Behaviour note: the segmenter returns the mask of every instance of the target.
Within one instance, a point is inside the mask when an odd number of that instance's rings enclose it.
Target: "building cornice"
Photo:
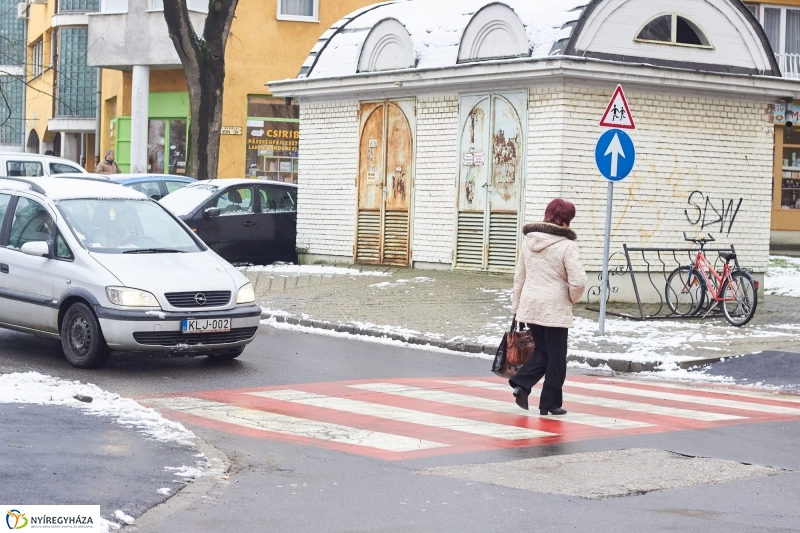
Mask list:
[[[390,71],[320,79],[313,78],[272,81],[267,84],[272,94],[279,97],[292,97],[300,101],[358,100],[384,98],[397,98],[430,94],[484,91],[558,85],[567,83],[571,85],[606,86],[621,83],[627,88],[638,88],[656,92],[702,95],[713,97],[734,97],[760,101],[770,101],[787,97],[800,98],[800,81],[778,77],[704,72],[682,69],[616,62],[590,58],[558,57],[559,58],[507,60],[458,65],[439,69]]]

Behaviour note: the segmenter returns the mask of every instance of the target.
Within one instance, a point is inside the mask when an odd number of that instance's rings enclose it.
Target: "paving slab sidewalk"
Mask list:
[[[398,340],[412,344],[430,345],[458,351],[493,355],[510,322],[512,276],[451,271],[435,271],[343,265],[336,267],[296,267],[288,266],[254,267],[243,271],[255,286],[256,296],[264,311],[263,318],[304,326]],[[606,337],[596,336],[598,313],[587,308],[597,306],[585,302],[575,306],[576,324],[570,335],[570,359],[594,366],[607,365],[615,371],[649,371],[667,364],[688,368],[716,361],[721,358],[800,344],[800,299],[767,295],[752,323],[742,328],[730,327],[723,319],[638,321],[609,316]],[[633,313],[635,306],[611,303],[610,311]]]

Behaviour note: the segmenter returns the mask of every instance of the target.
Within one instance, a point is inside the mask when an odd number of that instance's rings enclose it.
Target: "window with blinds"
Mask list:
[[[123,14],[128,12],[128,0],[101,0],[100,10],[102,13],[113,14]]]
[[[278,5],[278,20],[318,21],[318,11],[319,5],[318,0],[279,0]]]

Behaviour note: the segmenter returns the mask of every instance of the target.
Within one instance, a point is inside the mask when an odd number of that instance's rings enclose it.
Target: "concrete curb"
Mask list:
[[[220,485],[225,484],[223,479],[208,475],[197,477],[179,491],[159,505],[150,509],[137,518],[132,525],[123,525],[122,531],[133,531],[150,527],[163,530],[160,525],[170,516],[186,508],[199,499],[206,498],[209,493]],[[206,458],[210,462],[216,462],[221,465],[226,479],[232,465],[224,452],[208,443],[197,436],[196,444],[198,451],[204,453]]]
[[[300,318],[292,316],[280,315],[262,311],[262,320],[273,319],[277,322],[314,328],[336,331],[350,334],[390,339],[417,345],[428,345],[460,352],[495,356],[498,346],[495,344],[481,344],[463,341],[445,341],[431,337],[407,335],[386,332],[376,328],[363,328],[349,324]],[[639,362],[621,359],[606,359],[569,355],[566,360],[589,364],[592,368],[607,365],[615,372],[633,373],[654,371],[663,361]],[[700,358],[682,362],[678,365],[684,369],[710,364],[719,361],[720,357],[713,358]]]

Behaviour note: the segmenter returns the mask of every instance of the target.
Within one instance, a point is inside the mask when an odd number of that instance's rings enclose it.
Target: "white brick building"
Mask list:
[[[407,0],[368,7],[350,15],[329,29],[315,46],[297,79],[269,83],[273,95],[295,98],[301,105],[298,240],[302,261],[355,262],[494,271],[513,269],[522,224],[541,220],[545,206],[555,196],[575,202],[578,213],[574,223],[587,271],[600,272],[607,183],[595,167],[594,148],[604,129],[597,125],[617,84],[623,84],[637,128],[630,133],[638,151],[633,173],[615,187],[612,251],[622,251],[622,245],[652,247],[686,247],[682,232],[694,235],[710,232],[723,244],[735,244],[742,263],[762,276],[768,264],[774,149],[773,105],[800,92],[798,82],[783,79],[762,27],[741,2],[731,0],[592,0],[503,0]]]

